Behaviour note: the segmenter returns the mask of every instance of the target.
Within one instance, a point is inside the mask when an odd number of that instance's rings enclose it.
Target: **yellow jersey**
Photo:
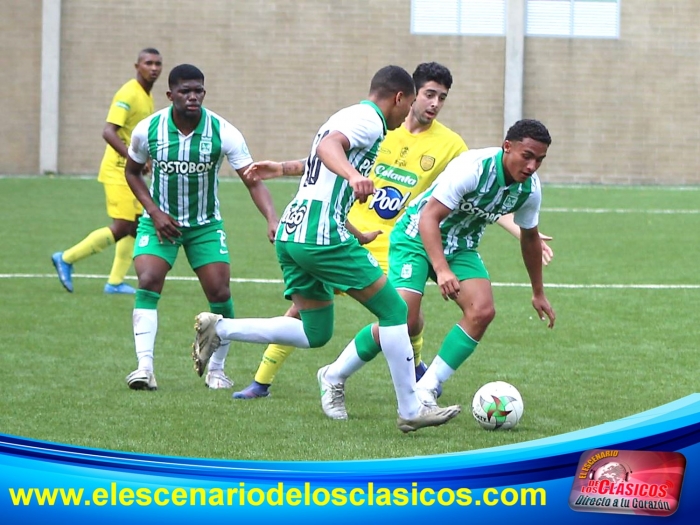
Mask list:
[[[132,131],[139,122],[154,113],[154,101],[152,95],[146,92],[135,78],[126,83],[118,90],[113,99],[107,117],[106,122],[114,124],[120,127],[117,134],[127,147],[130,145]],[[100,168],[98,179],[101,183],[127,185],[124,172],[126,159],[118,154],[116,150],[107,144]]]
[[[362,204],[358,201],[354,202],[347,220],[361,232],[368,232],[380,230],[384,233],[366,246],[372,253],[386,273],[388,262],[389,234],[407,205],[429,187],[450,161],[468,149],[462,138],[456,133],[437,121],[433,121],[432,125],[426,130],[417,134],[410,133],[403,125],[389,132],[380,146],[378,156],[370,174],[375,186],[375,194]]]

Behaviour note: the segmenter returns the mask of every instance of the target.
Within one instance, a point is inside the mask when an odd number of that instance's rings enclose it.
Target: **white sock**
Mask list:
[[[212,355],[209,362],[208,368],[209,372],[220,370],[220,372],[224,370],[225,361],[230,347],[230,341],[224,341],[219,347]]]
[[[158,319],[157,310],[153,309],[134,308],[132,317],[135,348],[136,354],[138,361],[138,369],[153,371],[154,347],[158,324]]]
[[[443,359],[438,356],[436,356],[417,385],[418,388],[424,388],[429,390],[433,390],[446,381],[455,372]]]
[[[412,419],[418,414],[421,404],[415,393],[415,373],[413,357],[414,356],[406,323],[401,325],[388,327],[379,326],[379,332],[380,346],[389,366],[397,398],[399,416],[408,419]]]
[[[355,338],[345,348],[334,362],[330,365],[325,374],[326,379],[332,384],[344,383],[350,376],[366,364],[359,356],[356,349]]]
[[[310,344],[304,331],[302,320],[284,316],[264,319],[244,318],[233,319],[223,318],[216,323],[216,334],[223,340],[231,340],[254,343],[287,345],[302,348],[310,348]]]

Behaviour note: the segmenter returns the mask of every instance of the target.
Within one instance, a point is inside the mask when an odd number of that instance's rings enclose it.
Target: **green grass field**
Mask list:
[[[2,310],[2,350],[0,354],[0,431],[4,433],[83,446],[165,455],[258,460],[346,460],[438,454],[516,443],[584,428],[638,413],[699,391],[697,326],[700,309],[700,278],[697,273],[700,188],[545,187],[540,230],[554,236],[555,260],[544,270],[548,296],[557,313],[557,325],[550,332],[535,316],[517,242],[496,226],[487,231],[480,250],[494,281],[497,315],[478,349],[446,385],[441,403],[461,403],[465,411],[448,425],[405,436],[396,429],[395,399],[387,367],[381,355],[346,384],[349,422],[328,421],[320,409],[315,372],[331,361],[362,326],[372,317],[349,298],[337,299],[335,337],[324,349],[296,351],[279,374],[268,400],[233,401],[230,391],[209,391],[193,371],[190,356],[194,316],[208,305],[183,256],[178,261],[161,299],[155,364],[159,387],[158,392],[130,392],[123,379],[136,365],[131,330],[132,297],[104,295],[101,291],[112,263],[113,248],[76,265],[75,294],[66,294],[56,278],[50,260],[52,252],[67,248],[95,228],[108,224],[101,185],[93,180],[37,177],[0,179],[0,207],[4,223],[0,231],[0,303]],[[287,307],[273,248],[266,240],[264,224],[240,182],[223,182],[220,196],[232,255],[233,294],[238,317],[281,315]],[[479,386],[495,379],[516,384],[525,400],[525,415],[515,431],[484,432],[470,415],[471,398]],[[459,317],[457,306],[443,301],[433,286],[426,295],[425,360],[433,359],[444,335]],[[240,388],[250,383],[264,347],[234,343],[227,361],[227,372]],[[295,192],[296,185],[282,181],[269,184],[280,210]],[[255,283],[252,279],[272,279],[274,283]]]

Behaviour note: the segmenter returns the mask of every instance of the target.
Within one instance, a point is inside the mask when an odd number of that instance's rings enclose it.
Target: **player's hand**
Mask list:
[[[279,223],[278,219],[273,221],[268,221],[267,229],[267,233],[268,239],[270,243],[274,243],[275,242],[276,234],[278,227]]]
[[[543,295],[535,295],[532,299],[532,304],[534,308],[537,312],[540,320],[544,321],[547,317],[549,319],[548,328],[553,328],[555,321],[556,317],[555,313],[546,297]]]
[[[141,172],[142,176],[146,177],[146,176],[150,175],[152,167],[151,164],[151,159],[148,159]]]
[[[370,195],[374,194],[374,185],[372,180],[361,175],[358,173],[349,180],[350,185],[353,190],[355,198],[361,203],[365,203]]]
[[[257,182],[261,180],[266,180],[283,176],[283,168],[282,163],[267,160],[252,163],[243,173],[243,177],[250,182]]]
[[[180,237],[183,233],[178,229],[182,226],[169,215],[158,209],[155,213],[149,213],[154,225],[160,243],[162,244],[165,239],[174,244],[174,239]]]
[[[379,235],[384,232],[380,230],[369,232],[360,232],[357,238],[360,244],[361,245],[365,245],[370,243],[376,239]]]
[[[446,301],[450,299],[455,300],[459,294],[460,290],[460,282],[452,271],[448,269],[436,272],[437,282],[443,298]]]
[[[545,235],[541,233],[539,234],[540,238],[542,247],[542,259],[543,265],[547,266],[554,256],[553,250],[549,245],[547,241],[551,241],[554,239],[550,236]]]

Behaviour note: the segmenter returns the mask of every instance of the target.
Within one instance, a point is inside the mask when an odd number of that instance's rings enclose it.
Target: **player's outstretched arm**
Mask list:
[[[260,180],[267,180],[284,176],[301,176],[304,172],[304,164],[306,159],[278,162],[269,160],[254,162],[247,167],[240,176],[253,182]]]
[[[503,216],[496,222],[517,239],[520,239],[521,233],[520,228],[514,221],[512,213]],[[547,241],[553,240],[552,237],[540,233],[539,236],[541,241],[542,251],[542,262],[546,267],[554,256],[553,250],[549,245]]]

